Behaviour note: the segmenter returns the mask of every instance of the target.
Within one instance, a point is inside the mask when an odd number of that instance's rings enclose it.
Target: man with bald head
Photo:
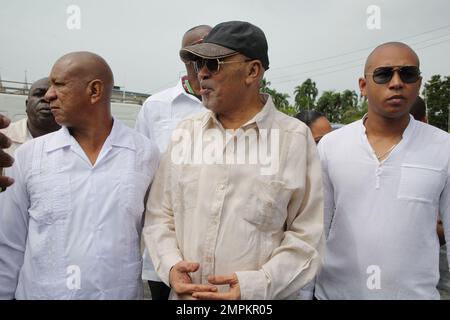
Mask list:
[[[156,142],[161,153],[164,153],[169,143],[172,132],[181,120],[187,116],[206,111],[201,101],[199,82],[192,62],[187,60],[182,60],[186,68],[186,75],[179,80],[176,86],[155,94],[151,96],[145,101],[137,118],[136,125],[136,130]],[[155,271],[154,266],[146,249],[143,257],[144,261],[142,278],[148,281],[153,300],[167,300],[169,295],[170,289],[160,280]],[[200,25],[190,29],[184,34],[181,45],[183,47],[201,43],[212,27],[206,25]]]
[[[363,77],[358,80],[361,92],[368,100],[368,112],[362,119],[329,134],[322,139],[318,146],[322,164],[325,199],[325,217],[326,249],[323,266],[317,278],[315,296],[319,299],[440,299],[436,288],[439,278],[439,242],[436,232],[437,214],[441,213],[445,234],[450,237],[450,138],[449,134],[413,118],[409,112],[419,93],[421,82],[419,58],[408,45],[397,42],[381,44],[367,58]]]
[[[144,207],[144,198],[158,164],[159,154],[156,146],[146,138],[127,127],[111,116],[110,99],[113,86],[113,74],[105,60],[96,54],[85,52],[74,52],[61,57],[53,66],[50,76],[50,87],[45,95],[56,122],[63,127],[59,130],[32,140],[17,149],[15,163],[6,173],[15,179],[15,183],[0,198],[0,299],[137,299],[142,297],[140,242]]]
[[[176,86],[157,93],[149,97],[144,103],[138,115],[136,122],[136,130],[148,137],[154,139],[162,153],[169,143],[171,134],[179,122],[185,117],[199,112],[206,111],[201,102],[200,87],[192,61],[182,59],[186,69],[186,76],[184,76],[178,81]],[[203,39],[210,31],[212,27],[205,25],[200,25],[190,29],[184,34],[181,45],[183,47],[199,43],[201,43]]]
[[[45,77],[34,82],[31,87],[25,104],[27,117],[13,123],[7,128],[1,131],[4,133],[12,140],[12,145],[4,151],[13,156],[16,149],[21,145],[27,141],[60,129],[60,125],[55,122],[48,100],[46,100],[45,95],[49,87],[49,79]]]

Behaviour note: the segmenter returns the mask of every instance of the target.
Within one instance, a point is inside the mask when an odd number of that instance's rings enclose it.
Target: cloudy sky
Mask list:
[[[190,27],[201,24],[214,25],[223,21],[242,20],[258,25],[265,32],[269,45],[270,69],[265,76],[277,90],[292,95],[295,87],[311,76],[320,91],[352,89],[358,92],[357,81],[362,72],[362,66],[367,55],[377,45],[385,41],[401,40],[412,46],[417,52],[421,60],[423,76],[426,81],[433,74],[450,75],[450,0],[361,0],[357,1],[341,0],[229,0],[225,1],[207,0],[126,0],[0,0],[0,74],[3,80],[23,81],[26,69],[29,82],[47,75],[56,59],[67,52],[83,50],[93,51],[104,57],[113,69],[116,84],[128,90],[152,94],[175,84],[185,68],[178,57],[182,34]]]

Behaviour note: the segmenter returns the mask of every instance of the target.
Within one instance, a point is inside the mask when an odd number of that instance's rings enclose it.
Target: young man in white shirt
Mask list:
[[[377,46],[367,59],[363,77],[359,79],[361,93],[368,98],[368,113],[364,118],[325,136],[318,145],[322,163],[325,198],[325,230],[327,237],[324,264],[316,280],[315,296],[319,299],[440,299],[436,287],[439,277],[439,242],[436,230],[437,215],[440,211],[446,236],[450,236],[450,137],[448,133],[416,120],[408,113],[418,94],[421,84],[419,58],[413,50],[403,43],[394,42]]]
[[[150,139],[157,144],[161,154],[165,152],[170,141],[172,132],[183,118],[192,115],[206,111],[201,101],[200,91],[200,87],[195,70],[191,61],[182,60],[185,65],[187,74],[179,80],[176,86],[150,96],[144,103],[138,115],[135,126],[136,130]],[[167,300],[171,289],[161,281],[155,271],[147,249],[145,249],[143,257],[143,269],[142,278],[148,281],[153,300]],[[209,33],[211,27],[207,25],[201,25],[189,29],[184,35],[182,41],[182,47],[184,47],[202,42],[203,38]]]
[[[66,55],[57,60],[50,74],[51,85],[45,96],[57,123],[63,126],[60,130],[32,140],[16,149],[16,162],[6,173],[15,179],[13,186],[0,196],[0,299],[142,299],[140,240],[144,208],[144,198],[158,165],[159,155],[156,145],[143,136],[130,129],[111,116],[110,101],[113,85],[113,74],[107,63],[98,55],[87,52],[75,52]]]

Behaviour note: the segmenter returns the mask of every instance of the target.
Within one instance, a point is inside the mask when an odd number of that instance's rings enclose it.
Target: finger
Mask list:
[[[9,155],[5,152],[1,150],[0,151],[0,168],[3,168],[12,166],[14,162],[14,158]]]
[[[11,178],[3,176],[0,176],[0,189],[6,188],[14,183],[14,180]]]
[[[190,272],[194,272],[198,270],[199,266],[199,264],[194,262],[182,261],[180,262],[173,267],[177,270],[177,271],[186,273]]]
[[[7,128],[10,123],[10,119],[2,115],[0,115],[0,129]]]
[[[232,296],[231,296],[230,292],[194,292],[192,295],[192,297],[200,300],[233,300]]]
[[[0,148],[6,148],[10,147],[11,143],[11,141],[7,136],[2,133],[0,133]]]
[[[195,292],[217,292],[217,287],[214,286],[209,284],[195,284],[181,283],[177,283],[176,286],[176,292],[179,293],[183,294],[184,293],[191,294]]]
[[[208,276],[208,281],[212,284],[218,285],[225,284],[232,284],[237,282],[238,281],[237,277],[233,274],[231,275],[212,275]]]

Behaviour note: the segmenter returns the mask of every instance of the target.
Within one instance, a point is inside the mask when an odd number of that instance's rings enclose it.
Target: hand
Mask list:
[[[191,295],[196,299],[219,300],[240,300],[241,296],[239,283],[237,275],[234,273],[231,275],[222,276],[216,275],[209,275],[208,280],[211,284],[218,285],[223,285],[228,284],[230,288],[228,292],[195,292]]]
[[[218,287],[208,284],[193,284],[188,272],[196,272],[199,268],[199,264],[193,262],[181,261],[173,266],[169,274],[169,281],[172,288],[177,294],[191,294],[198,291],[207,292],[216,292]]]
[[[13,163],[14,159],[3,151],[3,148],[8,148],[11,144],[11,140],[2,133],[0,133],[0,173],[4,167],[10,167]],[[11,178],[0,176],[0,190],[9,186],[14,182]],[[0,116],[0,129],[6,128],[9,124],[10,123],[9,119],[1,115]]]

